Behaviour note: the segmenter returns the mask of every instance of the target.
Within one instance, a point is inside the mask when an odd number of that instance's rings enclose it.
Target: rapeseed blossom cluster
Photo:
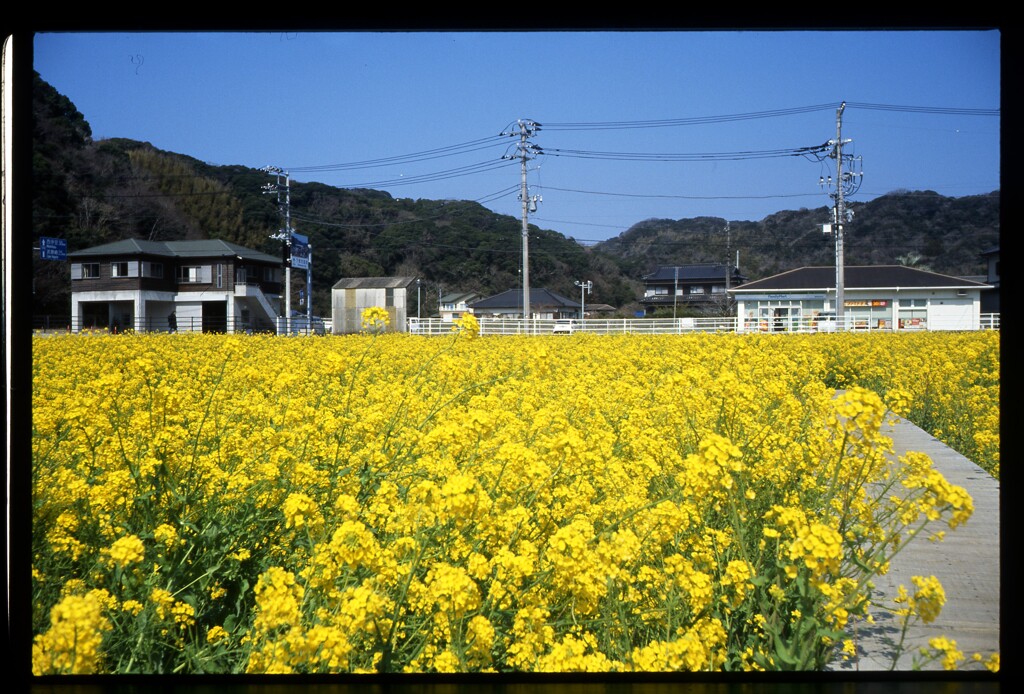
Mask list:
[[[296,341],[256,335],[148,335],[51,337],[34,342],[33,463],[33,669],[38,673],[105,672],[279,673],[742,670],[817,669],[856,650],[849,623],[868,614],[871,577],[884,573],[909,524],[961,525],[974,510],[969,495],[940,477],[925,454],[908,454],[895,466],[881,424],[895,411],[912,417],[925,394],[902,375],[906,361],[928,369],[933,384],[954,382],[939,354],[962,348],[999,382],[989,338],[957,335],[911,345],[884,343],[861,365],[845,353],[869,348],[850,335],[780,339],[755,335],[617,336],[573,335],[572,349],[549,337],[480,337],[470,322],[441,338],[389,333],[383,309],[363,314],[365,334]],[[945,597],[938,583],[922,579],[900,605],[908,618],[933,619]],[[962,396],[979,403],[988,396],[971,389]],[[895,365],[889,374],[871,371],[880,362]],[[975,371],[975,362],[962,359],[957,371]],[[835,396],[836,374],[842,374],[845,392]],[[934,387],[932,406],[947,402]]]
[[[390,324],[390,315],[386,309],[378,306],[374,306],[363,310],[361,314],[361,326],[364,331],[372,333],[378,333],[384,331]]]

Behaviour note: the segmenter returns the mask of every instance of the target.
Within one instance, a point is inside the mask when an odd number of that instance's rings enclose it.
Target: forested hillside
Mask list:
[[[117,138],[94,141],[85,115],[36,74],[34,96],[33,237],[50,236],[66,239],[70,251],[129,237],[157,240],[220,238],[277,255],[281,246],[270,238],[283,224],[275,196],[262,194],[269,175],[253,168],[210,165],[184,154],[162,151],[145,142]],[[330,287],[345,276],[407,275],[423,279],[425,312],[436,309],[438,296],[455,291],[494,293],[520,286],[521,219],[495,213],[473,201],[395,198],[386,192],[291,182],[292,227],[309,238],[313,249],[314,313],[329,314]],[[834,244],[821,232],[831,213],[825,207],[775,213],[760,221],[731,221],[715,218],[640,221],[614,239],[586,248],[555,230],[530,226],[530,279],[532,287],[546,287],[571,297],[578,297],[577,280],[590,279],[595,285],[587,302],[609,304],[631,313],[642,292],[642,277],[660,265],[739,260],[741,271],[752,280],[802,265],[827,265],[834,262]],[[866,203],[850,202],[855,217],[847,227],[845,248],[847,264],[909,263],[954,275],[977,275],[985,273],[979,253],[999,243],[999,194],[950,199],[931,192],[897,191]],[[37,261],[34,270],[34,314],[68,314],[70,285],[66,262]],[[296,283],[304,283],[304,273],[292,273]]]

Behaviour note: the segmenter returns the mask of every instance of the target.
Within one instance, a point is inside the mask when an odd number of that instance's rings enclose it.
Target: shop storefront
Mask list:
[[[745,284],[730,291],[736,302],[742,330],[752,332],[829,332],[837,329],[865,331],[936,330],[975,330],[980,326],[980,292],[988,286],[982,283],[901,266],[860,266],[845,268],[844,302],[841,310],[836,306],[835,269],[827,267],[803,268]]]

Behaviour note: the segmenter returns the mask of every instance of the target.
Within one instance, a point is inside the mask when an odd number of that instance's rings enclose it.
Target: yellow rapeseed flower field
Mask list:
[[[972,513],[971,497],[940,477],[921,453],[891,466],[891,443],[880,431],[888,410],[908,416],[998,476],[999,335],[993,333],[898,335],[726,335],[481,337],[472,322],[439,339],[383,332],[377,319],[359,336],[310,338],[205,334],[41,337],[34,339],[33,450],[33,669],[35,673],[268,673],[816,670],[852,651],[850,620],[867,615],[871,578],[882,573],[910,530],[929,523],[955,527]],[[897,608],[906,620],[933,619],[946,596],[926,576]]]

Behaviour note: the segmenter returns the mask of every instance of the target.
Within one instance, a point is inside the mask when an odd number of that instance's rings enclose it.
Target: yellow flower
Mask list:
[[[478,321],[474,315],[469,313],[465,313],[460,318],[453,321],[453,325],[452,330],[464,334],[468,337],[472,338],[478,336],[480,332],[480,326]]]
[[[102,551],[103,555],[107,558],[108,565],[124,568],[133,564],[141,562],[144,558],[145,552],[144,544],[140,538],[134,535],[130,535],[119,539],[110,547]]]
[[[206,638],[208,643],[215,644],[230,637],[228,633],[221,625],[215,625],[208,630]]]
[[[285,500],[282,509],[285,519],[285,527],[291,529],[298,529],[308,526],[315,529],[323,524],[323,519],[317,506],[313,499],[304,493],[290,493]]]
[[[390,313],[384,308],[376,306],[364,309],[361,315],[361,321],[363,330],[373,333],[377,333],[385,331],[390,323]]]
[[[298,584],[293,574],[279,567],[271,567],[260,576],[255,589],[256,603],[254,629],[259,633],[267,633],[277,628],[298,625],[300,620],[300,601],[303,595],[303,587]]]
[[[156,542],[164,544],[169,550],[178,544],[183,544],[184,540],[180,539],[174,526],[165,523],[158,526],[154,531],[154,538]]]
[[[944,590],[938,579],[934,576],[926,577],[915,576],[911,578],[916,588],[913,598],[917,613],[925,624],[935,621],[945,603],[946,598]]]
[[[942,656],[942,662],[944,670],[955,670],[964,659],[964,654],[958,649],[956,641],[945,637],[934,637],[929,640],[929,646],[936,651]]]
[[[44,633],[35,637],[32,652],[32,667],[34,675],[57,674],[96,674],[101,671],[102,655],[100,649],[104,634],[111,629],[111,624],[104,613],[110,596],[104,591],[94,590],[83,596],[75,595],[65,596],[50,612],[50,628]]]

